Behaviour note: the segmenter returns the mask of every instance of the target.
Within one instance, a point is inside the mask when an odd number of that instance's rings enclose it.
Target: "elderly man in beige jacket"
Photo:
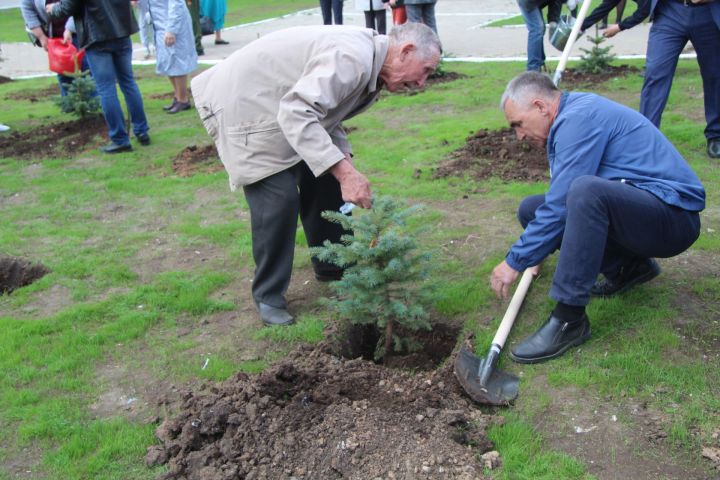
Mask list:
[[[263,322],[270,325],[286,325],[292,323],[285,298],[292,271],[295,234],[299,214],[309,246],[320,246],[326,239],[337,243],[344,232],[339,226],[320,218],[323,210],[338,210],[345,201],[366,208],[371,205],[370,183],[353,165],[352,150],[340,123],[363,111],[376,101],[382,86],[392,92],[421,87],[440,61],[441,47],[436,35],[422,23],[397,26],[387,37],[372,30],[349,26],[296,27],[272,33],[249,44],[215,66],[193,79],[191,86],[197,109],[206,129],[215,141],[220,157],[229,175],[231,191],[242,186],[250,209],[254,260],[256,265],[252,294]],[[312,258],[316,277],[320,281],[337,280],[343,271]]]

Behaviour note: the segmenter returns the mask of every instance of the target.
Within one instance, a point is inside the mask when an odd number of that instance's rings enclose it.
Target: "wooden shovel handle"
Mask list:
[[[502,348],[505,342],[526,294],[537,270],[533,268],[527,268],[524,272],[518,285],[511,299],[507,309],[492,343]]]

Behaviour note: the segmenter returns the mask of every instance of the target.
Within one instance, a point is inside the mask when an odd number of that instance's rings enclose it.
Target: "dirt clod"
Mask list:
[[[155,432],[161,444],[150,448],[146,460],[148,464],[168,463],[168,471],[161,479],[269,479],[294,477],[298,479],[335,478],[362,479],[378,478],[481,479],[484,463],[478,456],[492,448],[484,429],[496,419],[481,412],[466,399],[453,380],[450,366],[420,374],[386,368],[362,359],[344,360],[329,353],[329,346],[300,347],[281,362],[255,377],[240,373],[222,383],[210,386],[202,393],[193,393],[187,397],[178,415],[165,421]]]
[[[34,263],[26,259],[16,257],[0,256],[0,294],[10,293],[18,288],[29,285],[49,273],[49,269],[40,263]]]
[[[201,173],[211,173],[219,171],[223,169],[223,165],[219,160],[219,155],[214,144],[201,146],[191,145],[185,148],[174,158],[172,166],[175,173],[182,177],[186,177]]]
[[[493,177],[498,177],[505,181],[526,181],[535,182],[548,180],[548,169],[547,156],[545,150],[525,142],[518,141],[512,129],[505,129],[494,131],[482,129],[467,138],[467,142],[464,146],[450,154],[447,160],[440,165],[434,172],[434,178],[442,178],[450,176],[468,176],[476,180],[481,180]]]

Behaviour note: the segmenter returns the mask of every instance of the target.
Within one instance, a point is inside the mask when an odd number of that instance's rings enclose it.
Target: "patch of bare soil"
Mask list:
[[[624,64],[617,66],[610,65],[607,71],[597,74],[585,73],[573,68],[568,68],[563,72],[560,84],[561,88],[565,90],[572,90],[581,87],[591,87],[602,83],[614,78],[625,77],[631,74],[636,74],[640,72],[640,68]]]
[[[31,284],[50,272],[48,268],[39,263],[34,263],[26,259],[16,257],[4,256],[0,256],[0,294],[11,293],[16,289]]]
[[[547,156],[545,150],[534,146],[526,142],[522,142],[517,139],[512,129],[507,128],[495,131],[482,129],[467,138],[467,143],[459,149],[449,154],[448,159],[442,163],[432,175],[436,178],[442,178],[450,176],[468,176],[476,180],[481,180],[493,177],[497,177],[505,181],[526,181],[533,182],[546,181],[548,177],[548,169]]]
[[[0,84],[8,83],[9,82],[14,81],[10,78],[5,76],[0,75]]]
[[[597,398],[589,392],[572,387],[559,389],[548,386],[544,376],[533,379],[533,387],[549,394],[550,402],[542,413],[536,416],[539,421],[536,426],[551,448],[563,451],[586,464],[589,473],[601,480],[632,479],[654,479],[658,478],[678,480],[694,479],[705,480],[716,478],[709,473],[709,462],[701,461],[701,453],[679,455],[668,443],[667,437],[671,424],[669,415],[653,410],[643,403],[638,403],[631,398],[618,400],[610,397]],[[668,391],[658,388],[655,395],[661,395]],[[522,394],[518,401],[523,402]]]
[[[107,137],[106,127],[102,116],[94,116],[83,119],[78,119],[47,125],[42,125],[25,132],[14,131],[0,137],[0,157],[11,157],[20,159],[69,157],[78,154],[91,146],[95,146],[99,144],[98,136]]]
[[[173,160],[172,168],[175,173],[182,177],[186,177],[201,173],[213,173],[221,170],[224,168],[221,162],[216,148],[214,144],[201,146],[191,145],[183,149]]]
[[[456,72],[448,71],[437,71],[430,75],[426,81],[426,85],[429,86],[454,81],[465,77],[467,76]]]
[[[46,100],[52,97],[60,95],[60,90],[59,85],[55,84],[43,88],[37,89],[23,90],[9,93],[5,96],[5,100],[19,100],[21,101],[26,100],[33,103]]]
[[[161,475],[165,479],[274,479],[278,478],[317,479],[345,478],[362,480],[375,478],[482,479],[483,460],[477,455],[493,449],[484,432],[487,426],[503,419],[482,414],[459,391],[449,366],[423,374],[389,369],[361,359],[345,360],[329,353],[326,345],[315,348],[300,347],[279,363],[255,378],[241,373],[200,393],[185,392],[183,408],[176,417],[166,420],[155,432],[161,443],[148,449],[147,465],[168,464],[168,473]]]

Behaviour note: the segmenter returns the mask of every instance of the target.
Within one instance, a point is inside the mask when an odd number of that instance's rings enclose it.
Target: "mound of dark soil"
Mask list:
[[[564,90],[573,90],[582,87],[590,87],[607,81],[613,78],[623,77],[641,72],[637,67],[624,64],[617,66],[609,66],[608,71],[598,74],[594,74],[584,73],[577,69],[569,68],[564,71],[560,83],[560,87]]]
[[[465,78],[467,76],[456,72],[448,71],[442,70],[444,71],[437,71],[432,74],[427,78],[426,85],[429,86],[454,81],[461,78]]]
[[[479,180],[496,177],[506,181],[526,181],[535,182],[548,180],[548,168],[546,151],[528,143],[519,141],[512,129],[505,129],[494,131],[483,129],[468,137],[466,145],[450,154],[447,160],[440,165],[434,172],[434,178],[441,178],[451,176],[468,176],[474,179]]]
[[[212,173],[222,170],[223,166],[219,159],[219,155],[214,144],[201,146],[191,145],[183,149],[173,160],[172,167],[174,172],[181,177],[186,177],[201,173]]]
[[[0,294],[9,293],[18,288],[29,285],[47,274],[51,270],[39,263],[34,263],[28,260],[16,257],[0,256]]]
[[[64,122],[40,126],[24,132],[13,131],[0,137],[0,157],[11,157],[20,159],[69,157],[84,151],[90,146],[99,145],[103,140],[98,140],[98,135],[107,138],[106,126],[101,116],[95,116],[82,119],[77,119]]]
[[[493,448],[484,431],[489,424],[502,422],[503,418],[485,415],[469,403],[453,378],[450,365],[435,371],[418,374],[385,368],[363,359],[345,360],[330,354],[327,346],[298,348],[280,363],[253,377],[241,373],[200,393],[186,393],[179,415],[163,423],[155,432],[161,444],[149,448],[146,460],[149,466],[168,463],[169,471],[160,478],[213,480],[236,479],[371,479],[376,478],[417,479],[483,479],[480,454]]]
[[[60,89],[58,83],[47,87],[36,89],[22,90],[10,93],[5,96],[5,100],[26,100],[32,103],[49,99],[60,95]]]
[[[10,78],[5,76],[0,75],[0,84],[8,83],[9,82],[14,81]]]

